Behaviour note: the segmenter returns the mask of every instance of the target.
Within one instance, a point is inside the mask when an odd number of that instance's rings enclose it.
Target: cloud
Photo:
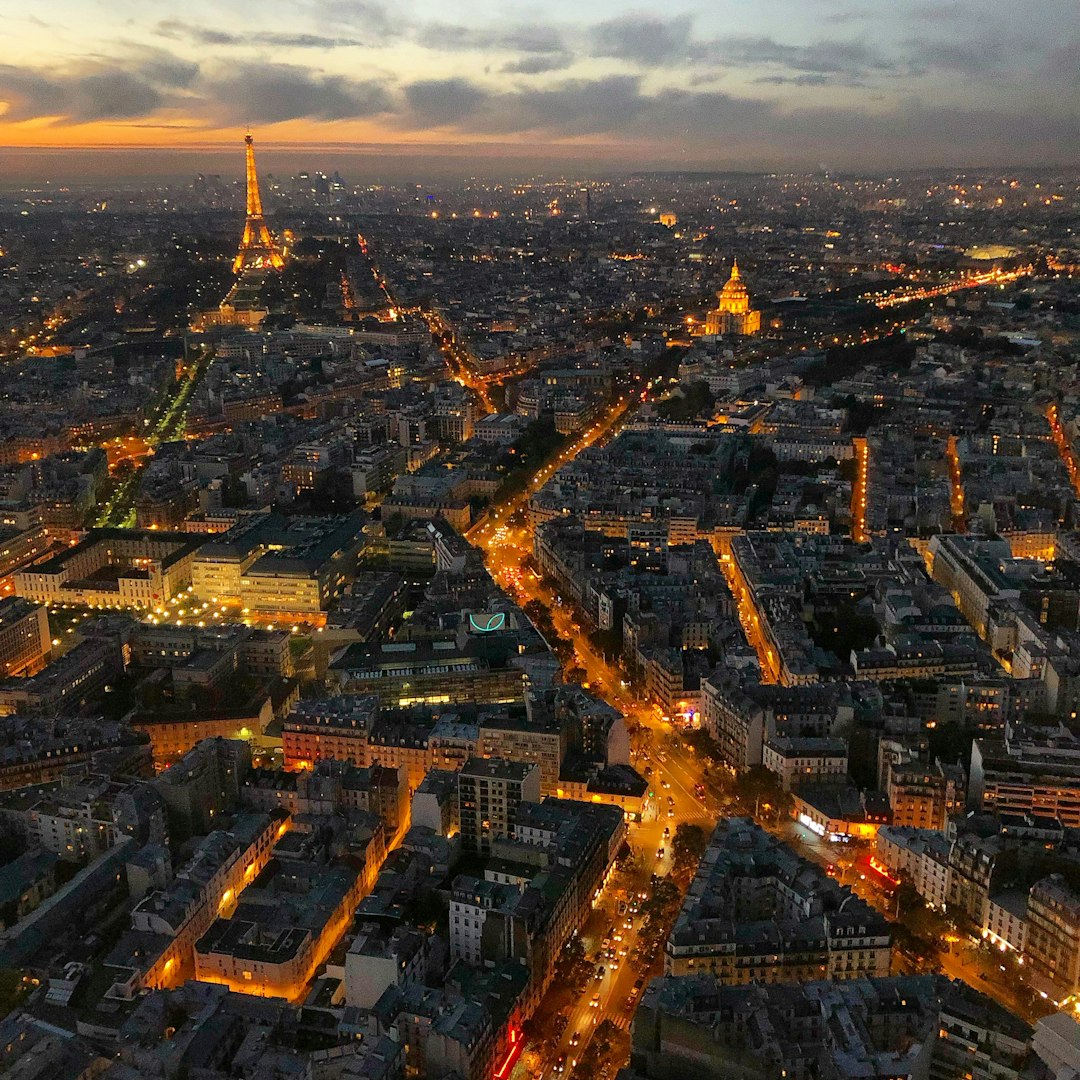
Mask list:
[[[385,5],[377,0],[308,0],[309,17],[313,25],[340,27],[366,33],[379,40],[385,40],[400,36],[407,26],[407,21],[403,14],[401,0],[397,0],[392,14]]]
[[[73,85],[77,88],[77,95],[73,99],[70,113],[75,119],[89,121],[107,119],[145,116],[159,109],[165,102],[163,92],[149,82],[121,71],[109,71],[84,76]]]
[[[405,88],[405,98],[414,118],[420,125],[438,127],[456,124],[475,114],[488,99],[487,92],[462,77],[436,80],[422,80],[411,84]]]
[[[539,24],[526,24],[504,28],[472,27],[464,25],[435,22],[423,26],[416,34],[417,42],[427,48],[440,51],[503,51],[545,55],[560,54],[565,51],[566,46],[560,31],[556,27]]]
[[[158,23],[155,32],[160,36],[173,39],[186,39],[201,45],[231,47],[259,47],[289,49],[314,49],[327,50],[350,47],[363,47],[368,43],[352,37],[334,37],[303,33],[256,31],[241,33],[233,33],[205,27],[189,25],[176,20],[166,20]]]
[[[897,73],[899,69],[894,62],[861,40],[825,40],[805,45],[791,45],[779,42],[770,37],[732,36],[694,47],[694,57],[700,62],[711,62],[725,66],[742,68],[771,67],[785,69],[781,76],[770,77],[769,81],[793,81],[783,75],[811,74],[836,77],[827,81],[860,81],[869,75]]]
[[[1051,49],[1046,58],[1044,66],[1045,74],[1048,79],[1055,82],[1063,82],[1067,85],[1080,86],[1080,37]]]
[[[199,66],[151,50],[144,53],[138,50],[122,62],[93,61],[68,69],[51,70],[46,74],[35,70],[7,65],[0,66],[0,99],[6,106],[3,118],[14,121],[51,117],[70,123],[83,123],[101,120],[123,120],[147,116],[178,100],[197,75]]]
[[[1000,42],[972,40],[950,42],[937,39],[915,38],[904,42],[908,59],[913,71],[919,73],[931,68],[993,78],[1000,73],[1001,67],[1009,64],[1010,59],[1024,52],[1028,46],[1016,39],[1007,50]]]
[[[523,57],[505,64],[500,69],[502,73],[511,74],[535,75],[555,71],[564,70],[574,62],[574,57],[567,53],[553,53],[551,54],[539,54]]]
[[[934,2],[923,2],[915,3],[904,12],[910,18],[926,22],[939,22],[970,18],[972,14],[970,6],[965,0],[934,0]]]
[[[831,76],[821,73],[804,73],[797,75],[781,75],[761,76],[754,80],[756,84],[773,85],[818,86],[825,86],[835,81]]]
[[[550,50],[561,35],[544,37],[523,26],[473,34],[467,40],[514,43],[510,52],[491,63],[494,78],[484,78],[471,56],[464,63],[478,75],[405,80],[329,73],[309,64],[258,62],[223,46],[203,48],[198,64],[163,50],[125,46],[115,56],[95,56],[75,65],[0,66],[0,113],[6,123],[50,118],[57,127],[105,120],[134,127],[182,125],[186,128],[310,120],[313,143],[321,122],[377,119],[383,130],[414,133],[441,129],[456,141],[490,139],[492,146],[591,139],[637,147],[655,159],[673,155],[699,161],[796,161],[992,163],[1064,159],[1076,143],[1076,119],[1062,93],[1057,107],[1038,107],[1020,85],[1005,90],[982,109],[959,108],[940,94],[921,105],[913,72],[935,68],[960,70],[997,56],[992,43],[959,50],[953,43],[919,39],[895,43],[891,56],[862,40],[787,45],[770,37],[736,36],[709,42],[693,42],[688,19],[648,52],[630,36],[607,33],[605,46],[638,57],[622,74],[574,78],[560,73],[579,58],[570,48]],[[800,88],[889,78],[892,94],[851,93],[843,107],[807,108],[811,94],[791,91],[724,93],[712,82],[728,70],[744,70],[766,86]],[[1062,33],[1059,45],[1038,60],[1027,54],[1032,78],[1051,88],[1075,84],[1080,44]],[[683,49],[677,71],[662,67],[678,49]]]
[[[667,22],[655,18],[630,14],[594,25],[590,33],[593,55],[618,59],[648,67],[659,66],[686,56],[690,44],[691,22],[690,16],[679,16]]]
[[[211,102],[211,110],[227,121],[237,123],[271,123],[299,119],[330,121],[371,117],[392,109],[392,98],[387,85],[375,80],[358,80],[317,72],[301,66],[281,64],[251,63],[226,66],[204,83],[202,90]]]
[[[769,114],[770,106],[762,102],[730,96],[716,91],[687,91],[671,88],[647,94],[639,77],[622,75],[595,79],[569,79],[547,86],[520,85],[509,90],[492,90],[464,80],[442,80],[415,85],[405,91],[413,111],[399,120],[407,126],[419,125],[449,127],[467,135],[540,135],[559,138],[621,134],[658,137],[664,142],[690,131],[710,134],[751,131]]]

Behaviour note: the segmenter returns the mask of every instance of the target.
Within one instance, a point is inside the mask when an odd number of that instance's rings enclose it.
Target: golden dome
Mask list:
[[[728,281],[723,288],[717,295],[720,302],[719,309],[723,311],[734,312],[746,312],[749,308],[749,294],[745,284],[742,280],[736,259],[733,263],[731,275]]]

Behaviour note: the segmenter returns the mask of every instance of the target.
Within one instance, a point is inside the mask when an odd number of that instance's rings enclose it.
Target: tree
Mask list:
[[[700,860],[706,849],[708,840],[704,830],[698,825],[684,822],[679,824],[676,828],[673,840],[674,863],[677,868],[681,869],[696,865]]]
[[[737,794],[744,807],[754,814],[771,813],[782,814],[790,810],[791,796],[789,792],[784,791],[775,775],[762,765],[754,765],[737,780]]]

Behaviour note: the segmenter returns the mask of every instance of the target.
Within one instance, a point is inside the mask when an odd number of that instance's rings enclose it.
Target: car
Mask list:
[[[633,1009],[635,1000],[635,996],[632,992],[627,998],[624,1004],[624,1010],[629,1011]]]
[[[665,852],[665,848],[662,846],[657,849],[657,856],[656,856],[658,860],[663,859]]]
[[[661,779],[661,786],[665,789],[670,789],[670,783],[665,779]]]
[[[673,807],[671,807],[668,811],[668,817],[670,818],[674,818],[675,816],[675,811]]]
[[[666,838],[670,836],[670,827],[665,825],[663,832],[663,836]]]
[[[599,980],[603,979],[606,973],[605,967],[601,966],[596,969],[595,974],[595,979]]]
[[[599,993],[598,993],[594,994],[590,1002],[590,1007],[599,1009]]]
[[[634,984],[634,990],[637,991],[643,987],[644,983],[644,976],[639,976],[636,980]]]
[[[553,1071],[557,1074],[561,1074],[565,1071],[566,1065],[566,1055],[561,1053],[554,1064]]]
[[[579,1045],[581,1038],[581,1031],[575,1031],[570,1038],[569,1045],[573,1047]]]
[[[674,804],[674,797],[670,795],[667,797],[667,801],[669,806],[673,806]]]

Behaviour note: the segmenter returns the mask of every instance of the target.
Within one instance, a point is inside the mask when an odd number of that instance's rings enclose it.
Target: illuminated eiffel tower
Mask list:
[[[281,269],[285,263],[280,249],[273,239],[264,220],[255,162],[252,136],[250,132],[245,136],[246,152],[246,221],[238,252],[233,264],[234,273],[240,273],[250,268]]]

